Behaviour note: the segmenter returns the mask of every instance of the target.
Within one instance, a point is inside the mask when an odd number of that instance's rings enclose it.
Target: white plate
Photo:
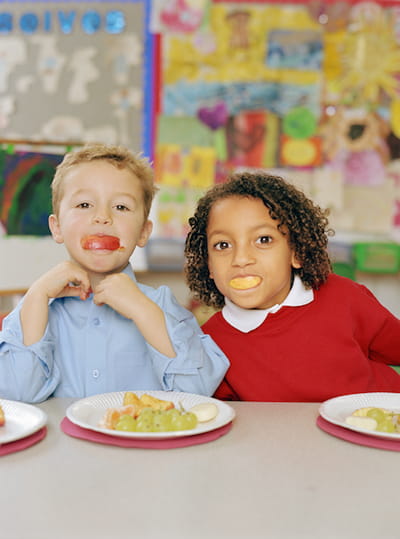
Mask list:
[[[389,433],[369,430],[346,424],[345,419],[357,409],[365,407],[375,407],[384,408],[396,412],[400,412],[400,393],[370,392],[372,393],[365,393],[346,395],[330,399],[322,403],[319,409],[320,415],[326,420],[332,423],[350,430],[376,437],[400,440],[400,433]]]
[[[198,423],[195,429],[180,431],[158,432],[130,432],[120,431],[103,428],[99,424],[108,408],[117,408],[122,406],[123,398],[125,392],[116,392],[97,395],[79,400],[69,406],[66,411],[66,417],[73,423],[83,428],[119,437],[139,439],[159,439],[178,438],[184,436],[196,435],[217,429],[231,422],[235,416],[235,412],[229,405],[216,399],[195,394],[180,392],[150,391],[134,391],[139,397],[143,394],[146,393],[159,399],[172,401],[178,409],[182,405],[185,410],[189,410],[193,406],[200,403],[208,402],[216,404],[218,408],[218,414],[215,419],[204,423]]]
[[[15,441],[26,437],[37,431],[45,425],[47,421],[47,414],[35,406],[20,402],[0,399],[0,405],[2,406],[5,416],[5,425],[0,427],[0,445]]]

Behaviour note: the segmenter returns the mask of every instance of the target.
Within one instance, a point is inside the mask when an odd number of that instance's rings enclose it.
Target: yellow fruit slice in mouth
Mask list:
[[[256,286],[261,282],[261,278],[257,276],[248,276],[244,277],[238,277],[231,280],[229,284],[233,288],[239,290],[243,290],[252,288]]]

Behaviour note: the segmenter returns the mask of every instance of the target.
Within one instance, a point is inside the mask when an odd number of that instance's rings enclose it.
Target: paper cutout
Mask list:
[[[310,110],[304,107],[295,107],[284,116],[282,126],[283,132],[290,137],[297,139],[305,139],[315,134],[317,127],[317,118]]]
[[[192,147],[190,151],[184,160],[185,166],[184,171],[185,183],[196,188],[207,189],[213,185],[215,173],[216,153],[215,148]]]
[[[311,85],[276,83],[270,81],[249,83],[245,81],[229,83],[219,82],[215,83],[209,82],[190,82],[182,80],[174,84],[166,84],[163,88],[163,115],[168,116],[196,116],[199,108],[204,107],[212,107],[217,102],[223,101],[231,116],[247,110],[265,110],[282,117],[294,108],[299,106],[307,108],[318,119],[320,115],[320,90],[319,85]]]
[[[229,46],[235,49],[246,49],[250,47],[251,40],[249,24],[251,16],[250,12],[247,10],[241,9],[243,10],[234,10],[227,14],[226,18],[227,22],[230,27]]]
[[[327,32],[335,32],[345,29],[349,21],[349,16],[351,7],[347,1],[341,1],[339,0],[332,3],[328,3],[324,0],[312,0],[306,3],[306,7],[313,18],[324,27]]]
[[[186,33],[195,31],[201,24],[204,12],[203,11],[206,3],[205,0],[197,0],[192,1],[186,0],[169,0],[169,2],[163,2],[158,5],[158,12],[159,20],[165,29],[169,31]]]
[[[171,237],[180,238],[185,238],[189,230],[188,220],[193,214],[198,200],[205,190],[201,189],[196,189],[185,186],[179,187],[174,187],[161,184],[157,199],[156,208],[157,235],[167,238]]]
[[[262,167],[263,165],[264,148],[266,133],[266,112],[244,112],[229,119],[226,127],[227,145],[228,159],[229,163],[235,166]]]
[[[393,98],[397,98],[398,86],[398,76],[400,61],[400,50],[397,43],[392,22],[378,5],[367,2],[352,8],[352,13],[355,23],[349,26],[341,44],[341,64],[342,72],[338,83],[343,97],[354,106],[366,101],[370,103],[377,104],[381,90]],[[366,4],[372,4],[373,12],[369,12]]]
[[[176,144],[188,147],[193,146],[214,147],[214,132],[206,126],[195,117],[186,116],[176,117],[163,116],[159,116],[158,127],[158,143],[163,144]]]
[[[68,99],[70,103],[79,104],[87,102],[90,96],[89,85],[99,79],[100,73],[94,62],[94,59],[98,52],[94,47],[87,47],[76,51],[73,53],[69,62],[69,70],[72,71],[72,79],[68,89]]]
[[[50,120],[43,124],[41,131],[44,140],[58,141],[62,142],[69,141],[78,141],[83,140],[84,127],[81,120],[72,116],[55,116]]]
[[[9,78],[17,67],[26,61],[27,55],[26,45],[22,39],[13,37],[0,37],[0,92],[3,93],[8,91],[9,83]]]
[[[321,130],[323,137],[324,152],[327,162],[336,168],[341,169],[346,183],[358,185],[381,185],[385,179],[385,164],[388,159],[388,149],[385,139],[387,132],[387,126],[377,115],[362,109],[346,109],[342,107],[337,109],[333,115],[327,119]]]
[[[132,67],[140,66],[141,60],[141,56],[143,52],[143,48],[136,34],[124,35],[118,37],[107,52],[106,55],[107,62],[110,66],[112,75],[117,84],[122,85],[127,85],[129,81],[130,71]]]
[[[208,188],[213,184],[215,173],[216,153],[214,148],[208,148],[195,146],[185,149],[182,146],[174,144],[160,144],[157,148],[156,155],[155,176],[158,183],[176,187],[189,186],[196,188]]]
[[[0,128],[4,129],[8,127],[10,122],[10,119],[15,109],[15,99],[9,95],[7,96],[0,97]]]
[[[39,47],[39,49],[36,63],[37,67],[37,71],[45,93],[52,94],[57,92],[62,70],[66,62],[66,56],[58,51],[56,36],[43,36],[35,35],[31,38],[33,44]]]
[[[212,107],[200,107],[197,113],[198,119],[213,130],[215,130],[223,126],[227,123],[228,117],[228,112],[226,104],[224,102],[220,102]]]
[[[317,137],[311,137],[307,139],[301,138],[292,138],[282,134],[280,149],[280,161],[282,166],[307,167],[315,167],[321,165],[322,161],[321,154],[321,140]]]
[[[114,113],[119,121],[119,131],[120,143],[129,146],[130,142],[129,131],[129,113],[130,109],[139,109],[141,105],[143,97],[142,92],[139,88],[135,87],[131,88],[125,87],[121,87],[114,91],[110,97],[110,103],[116,107]]]
[[[272,30],[268,36],[268,45],[266,62],[269,67],[280,69],[285,68],[301,70],[320,70],[322,65],[323,53],[322,32],[315,30],[300,30],[292,29],[290,30]]]

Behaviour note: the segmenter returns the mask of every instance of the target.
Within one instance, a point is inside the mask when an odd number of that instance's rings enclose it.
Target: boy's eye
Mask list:
[[[82,202],[78,204],[77,207],[80,208],[89,208],[89,203],[85,202]]]
[[[117,204],[116,207],[117,210],[122,211],[129,211],[129,208],[126,206],[122,204]]]
[[[224,241],[220,241],[215,244],[214,247],[217,250],[223,250],[228,248],[230,244],[228,242]]]
[[[257,243],[266,244],[271,243],[272,241],[272,237],[270,236],[262,236],[257,239]]]

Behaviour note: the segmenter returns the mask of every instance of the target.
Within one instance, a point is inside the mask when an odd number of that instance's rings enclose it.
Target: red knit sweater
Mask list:
[[[295,307],[283,307],[274,314],[270,313],[262,325],[248,333],[243,333],[227,323],[219,311],[202,326],[205,333],[210,335],[230,359],[231,365],[215,395],[219,399],[231,400],[297,402],[320,402],[339,395],[375,391],[400,392],[400,377],[388,364],[400,365],[400,321],[381,305],[367,288],[346,278],[331,274],[327,282],[314,292],[314,300],[307,305]]]

